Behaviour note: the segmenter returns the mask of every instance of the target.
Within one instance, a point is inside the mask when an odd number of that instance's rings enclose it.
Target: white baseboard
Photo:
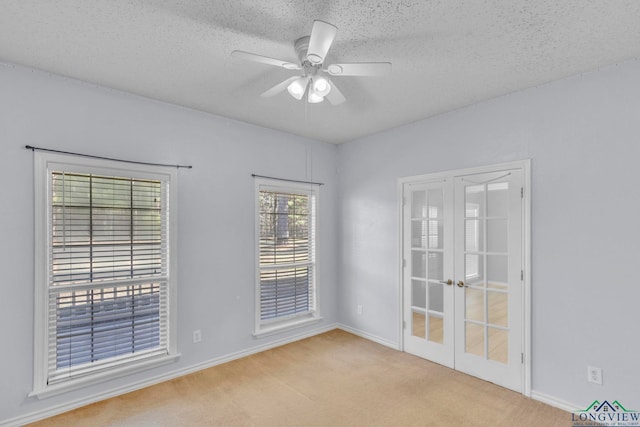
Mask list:
[[[531,394],[531,398],[562,410],[572,413],[580,410],[581,408],[577,405],[570,403],[549,395],[532,390]]]
[[[329,324],[298,335],[292,336],[253,347],[248,349],[212,359],[184,368],[173,371],[120,387],[72,401],[67,403],[6,420],[0,420],[0,427],[16,427],[31,423],[97,402],[134,391],[218,365],[267,350],[297,341],[327,332],[338,328],[338,324]]]
[[[380,344],[391,348],[396,350],[400,350],[399,344],[385,339],[369,333],[343,324],[337,324],[337,328],[342,330],[353,334],[366,339]]]

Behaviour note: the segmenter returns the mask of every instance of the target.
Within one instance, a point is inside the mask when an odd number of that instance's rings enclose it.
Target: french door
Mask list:
[[[453,215],[453,180],[449,178],[428,182],[405,185],[403,230],[404,252],[404,348],[407,352],[421,356],[452,368],[454,367],[454,310],[453,273],[454,262]]]
[[[403,186],[403,339],[405,351],[517,391],[523,392],[523,284],[523,170],[517,168],[478,173],[439,174],[406,181]]]

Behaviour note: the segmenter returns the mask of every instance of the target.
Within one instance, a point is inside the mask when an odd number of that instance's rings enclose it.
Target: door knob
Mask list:
[[[450,279],[446,280],[448,281],[440,281],[440,283],[448,285],[452,285],[453,283],[454,282]]]
[[[457,284],[458,287],[463,288],[461,287],[466,287],[466,286],[463,281],[458,281]]]

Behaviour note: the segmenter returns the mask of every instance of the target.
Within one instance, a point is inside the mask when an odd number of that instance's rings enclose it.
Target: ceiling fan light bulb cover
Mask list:
[[[315,94],[321,97],[323,97],[327,95],[330,91],[331,90],[331,86],[328,80],[322,77],[317,77],[313,79],[313,87]]]
[[[308,103],[309,103],[313,104],[322,102],[324,99],[324,97],[319,95],[315,93],[311,89],[308,94],[308,98],[307,99]]]
[[[294,80],[287,88],[289,92],[292,96],[298,100],[301,100],[305,92],[308,81],[303,76],[301,78]]]

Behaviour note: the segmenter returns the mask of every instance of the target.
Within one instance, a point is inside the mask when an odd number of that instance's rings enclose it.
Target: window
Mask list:
[[[175,214],[175,172],[151,167],[124,169],[120,163],[72,159],[67,156],[36,153],[36,330],[34,394],[41,396],[79,387],[85,384],[174,360],[176,356],[174,329],[170,321],[175,316],[173,308],[175,272],[171,264],[176,255],[172,249],[175,231],[172,219]]]
[[[319,320],[317,307],[316,288],[317,273],[316,256],[316,237],[317,185],[301,184],[300,185],[275,183],[269,180],[256,179],[257,262],[256,335],[257,336]]]

